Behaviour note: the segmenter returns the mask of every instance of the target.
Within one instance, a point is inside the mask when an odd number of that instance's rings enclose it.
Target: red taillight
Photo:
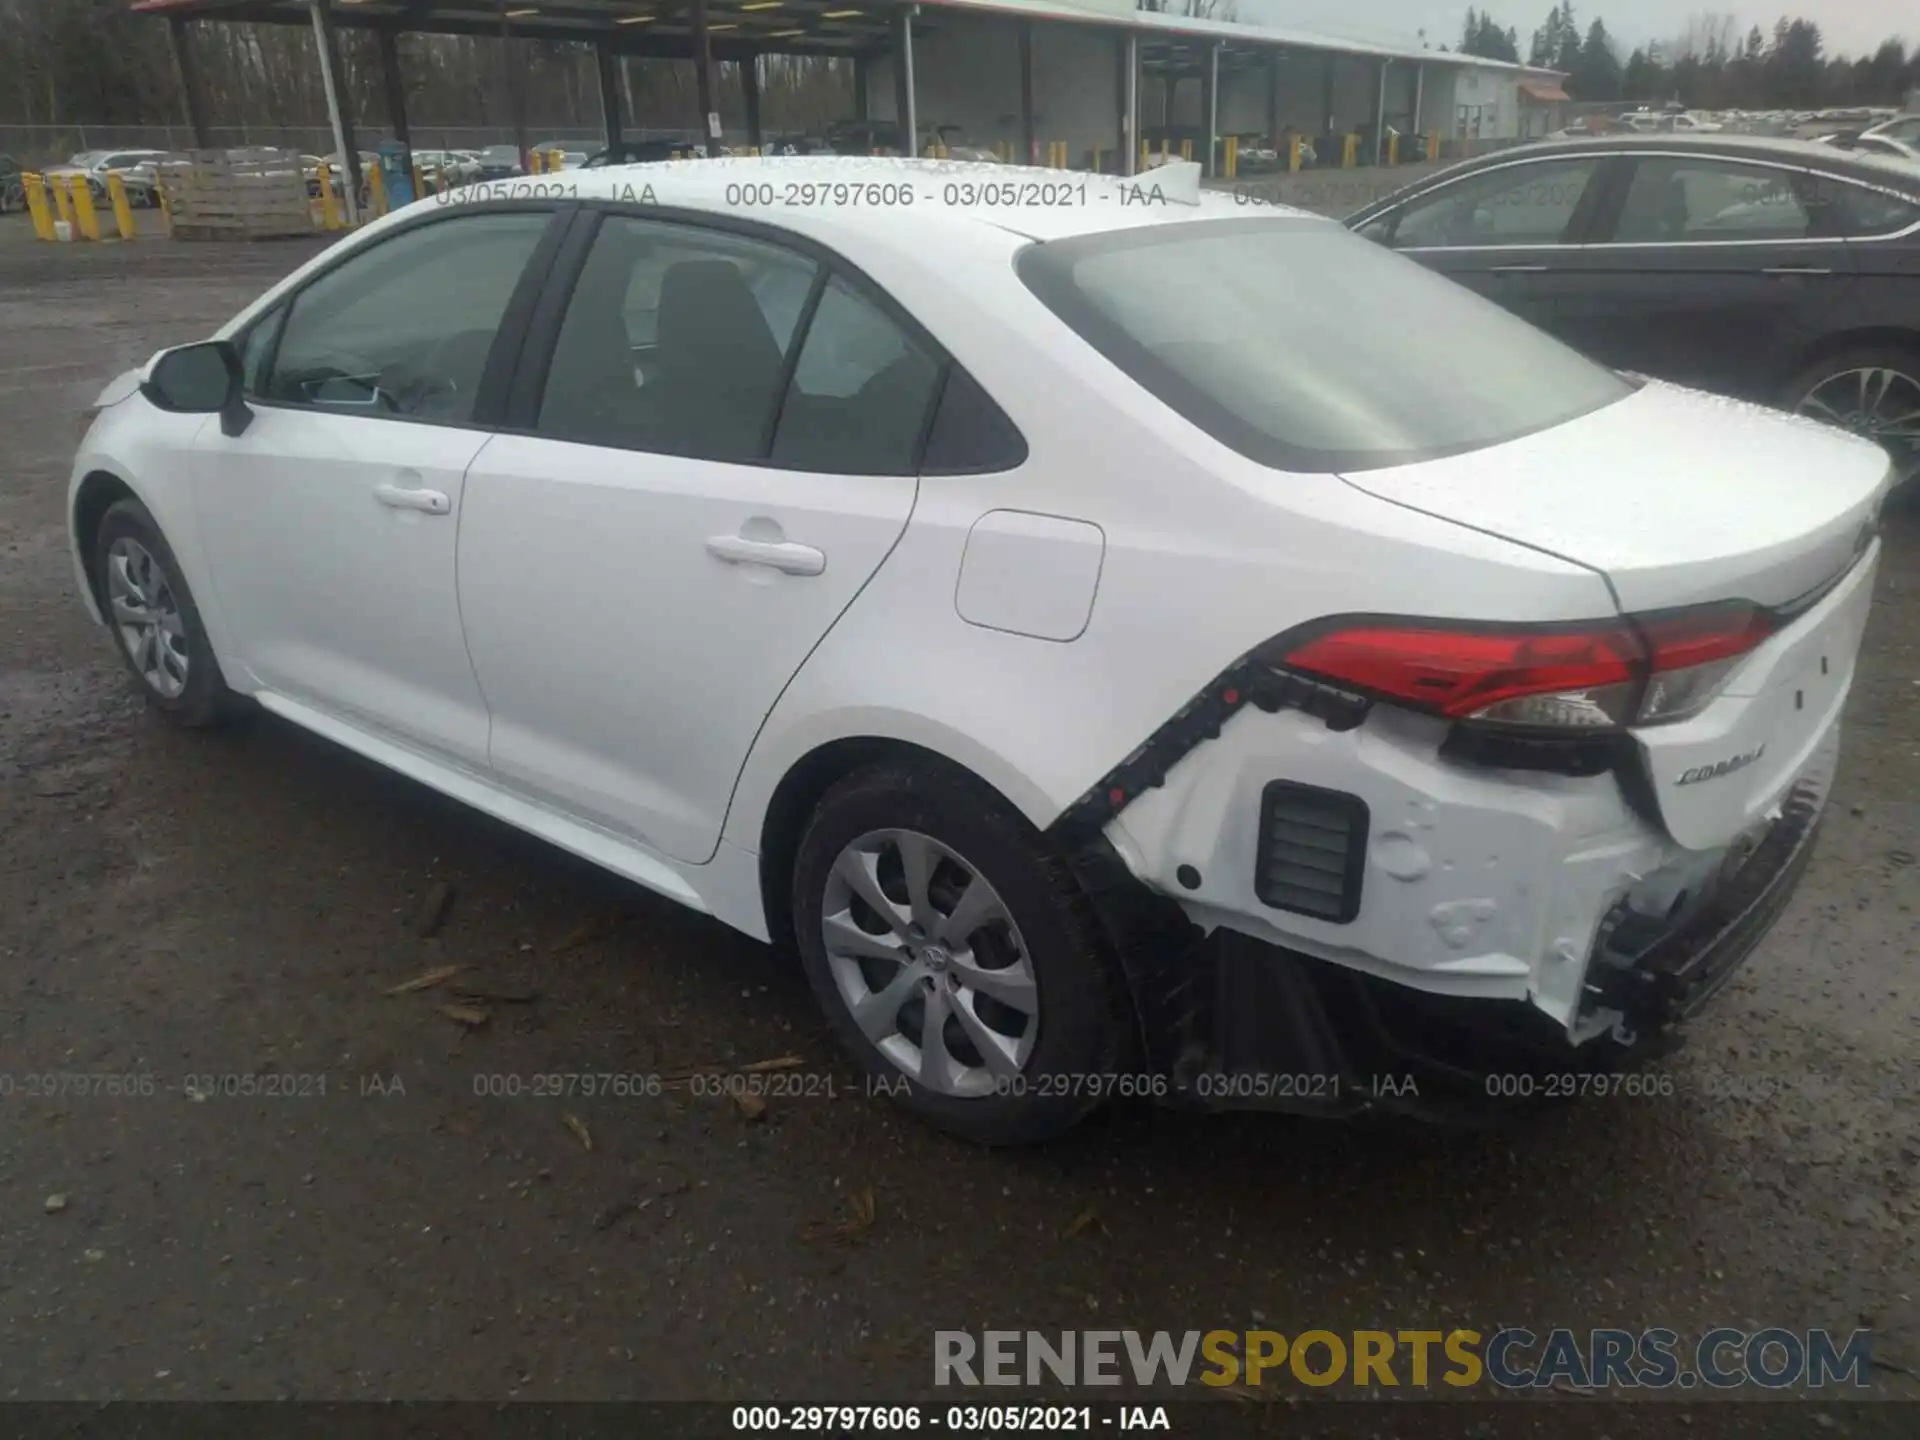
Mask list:
[[[1622,621],[1550,625],[1474,625],[1394,620],[1335,624],[1296,642],[1285,637],[1262,650],[1261,659],[1321,680],[1453,719],[1585,730],[1684,718],[1710,701],[1736,661],[1760,643],[1773,628],[1765,613],[1745,604],[1716,606]]]

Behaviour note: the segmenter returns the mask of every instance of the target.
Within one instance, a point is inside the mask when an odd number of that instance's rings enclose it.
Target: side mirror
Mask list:
[[[244,399],[243,372],[239,355],[231,342],[216,340],[179,347],[162,354],[141,386],[143,395],[156,407],[173,413],[220,414],[222,433],[234,437],[244,432],[253,416]]]

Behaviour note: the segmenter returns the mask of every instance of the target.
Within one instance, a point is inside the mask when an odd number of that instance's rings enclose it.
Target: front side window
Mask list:
[[[873,304],[837,277],[828,283],[810,324],[789,388],[782,404],[771,455],[773,462],[787,467],[842,474],[911,474],[939,377],[939,364]]]
[[[551,217],[542,211],[463,216],[410,229],[354,255],[301,290],[292,303],[262,397],[273,402],[357,414],[459,423],[470,419],[484,367],[505,309]]]
[[[1372,469],[1473,451],[1569,421],[1631,394],[1629,383],[1469,289],[1322,220],[1263,218],[1148,226],[1032,245],[1020,253],[1018,273],[1040,300],[1102,355],[1189,422],[1252,459],[1277,468],[1315,472]]]
[[[757,240],[681,225],[617,216],[605,220],[578,279],[560,331],[543,392],[537,429],[554,438],[716,460],[762,460],[786,368],[786,357],[819,269],[812,261]]]
[[[1728,241],[1805,239],[1823,233],[1817,221],[1818,204],[1810,202],[1805,182],[1792,171],[1711,158],[1642,158],[1636,165],[1611,239],[1621,243],[1723,243]]]
[[[1501,167],[1464,178],[1436,192],[1410,200],[1394,219],[1389,242],[1397,248],[1452,248],[1563,243],[1580,202],[1598,170],[1599,157],[1572,157],[1560,160]]]

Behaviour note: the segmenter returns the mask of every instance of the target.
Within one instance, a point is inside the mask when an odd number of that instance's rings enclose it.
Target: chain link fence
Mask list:
[[[0,125],[0,154],[9,155],[27,168],[62,163],[81,151],[138,150],[184,151],[195,147],[192,132],[186,125]],[[324,156],[333,150],[332,132],[327,126],[284,126],[269,124],[209,127],[211,148],[267,147]],[[419,150],[477,150],[489,146],[516,143],[513,131],[505,126],[412,126],[412,145]],[[577,148],[598,149],[603,142],[602,132],[591,127],[560,127],[550,130],[528,129],[530,145],[556,141]],[[700,142],[696,129],[632,128],[623,130],[623,140],[635,143],[652,139],[692,145]],[[378,129],[356,129],[356,143],[367,151],[388,137]]]

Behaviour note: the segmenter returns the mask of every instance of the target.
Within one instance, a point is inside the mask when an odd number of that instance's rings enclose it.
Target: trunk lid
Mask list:
[[[1502,445],[1434,461],[1344,475],[1345,481],[1369,494],[1585,565],[1606,576],[1624,612],[1647,612],[1715,600],[1744,599],[1770,608],[1790,603],[1829,581],[1853,560],[1877,514],[1891,472],[1887,454],[1870,443],[1796,416],[1659,382],[1649,382],[1627,398],[1576,420]]]

